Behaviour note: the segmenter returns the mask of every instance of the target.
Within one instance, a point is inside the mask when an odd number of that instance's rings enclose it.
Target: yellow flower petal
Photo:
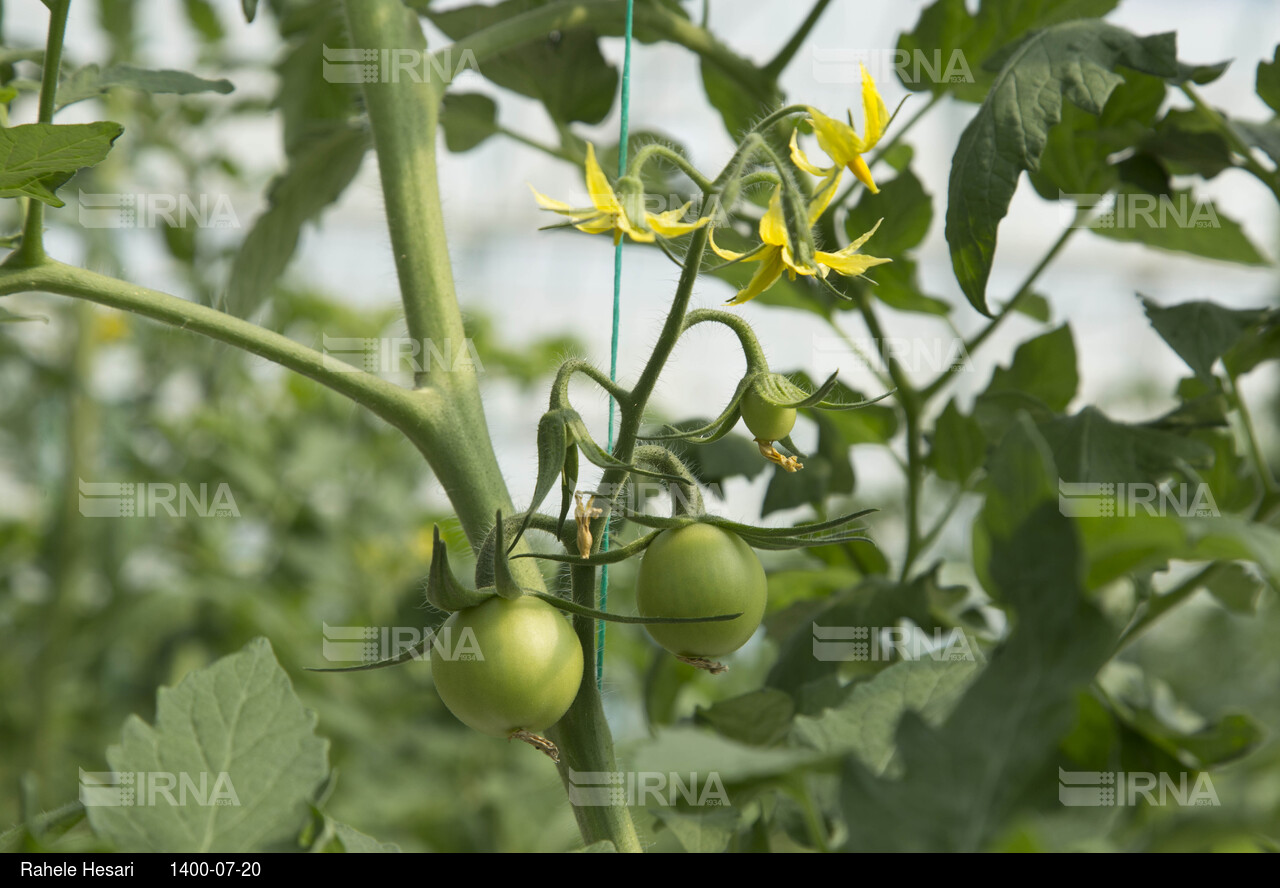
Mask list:
[[[549,197],[540,193],[530,185],[531,189],[540,208],[571,217],[578,221],[596,216],[599,212],[595,207],[575,208],[564,202]]]
[[[810,202],[808,217],[810,228],[814,225],[825,211],[834,197],[843,173],[842,167],[835,167],[828,171],[829,176],[818,184],[818,188]]]
[[[761,264],[746,287],[726,304],[731,305],[739,305],[751,300],[765,291],[777,281],[783,270],[784,266],[780,248],[765,250],[761,257]]]
[[[883,217],[868,231],[855,240],[838,252],[842,254],[854,252],[867,242],[868,239],[874,235],[883,221]]]
[[[587,233],[595,234],[613,231],[617,228],[613,217],[605,215],[598,215],[593,218],[575,224],[576,228]]]
[[[657,214],[651,213],[646,213],[646,221],[649,227],[659,235],[668,238],[682,235],[697,229],[707,224],[711,219],[701,218],[689,223],[680,221],[692,204],[686,203],[683,207]]]
[[[879,189],[875,183],[871,173],[869,167],[861,155],[855,155],[848,164],[848,167],[855,177],[865,185],[872,194],[879,194]]]
[[[877,89],[871,76],[864,65],[861,65],[864,114],[864,146],[863,151],[869,150],[877,144],[885,130],[889,117],[885,104]]]
[[[892,262],[891,259],[874,257],[862,254],[828,253],[818,251],[815,255],[816,261],[825,266],[844,275],[851,276],[857,276],[862,274],[871,267]]]
[[[627,234],[633,241],[641,243],[652,243],[656,239],[653,232],[643,230],[632,225],[625,215],[621,213],[612,219],[615,227],[615,245],[620,238],[621,232]]]
[[[714,228],[709,237],[709,244],[713,252],[719,257],[727,261],[735,261],[741,259],[748,254],[740,253],[721,248],[714,242]],[[749,261],[757,261],[755,260],[746,260]]]
[[[820,273],[821,268],[801,265],[796,262],[789,246],[784,246],[781,248],[783,262],[789,274],[790,279],[794,280],[796,274],[811,276]]]
[[[600,212],[623,215],[623,210],[608,180],[596,159],[593,145],[588,142],[587,147],[585,166],[585,174],[587,187],[593,203]]]
[[[811,122],[820,147],[838,166],[847,166],[854,157],[865,151],[865,146],[851,126],[829,117],[816,109],[811,109]]]
[[[786,227],[780,204],[780,188],[775,188],[766,212],[759,222],[759,233],[763,242],[770,245],[781,247],[787,245]]]
[[[798,130],[793,130],[790,142],[790,152],[793,163],[799,168],[812,175],[821,177],[830,174],[830,168],[826,169],[818,167],[810,161],[797,144]],[[839,168],[838,164],[835,168]]]

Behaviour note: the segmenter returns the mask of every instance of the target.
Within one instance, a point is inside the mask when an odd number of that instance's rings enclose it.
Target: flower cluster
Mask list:
[[[810,195],[801,200],[785,201],[784,188],[797,189],[792,172],[779,169],[771,199],[758,227],[760,245],[742,253],[721,248],[710,238],[711,249],[725,261],[760,263],[750,282],[727,303],[735,306],[750,301],[774,285],[785,271],[793,280],[797,274],[825,279],[830,270],[851,278],[892,260],[863,254],[858,251],[876,231],[880,223],[834,253],[813,248],[810,230],[832,202],[846,168],[874,195],[879,192],[864,156],[878,144],[890,120],[884,102],[864,65],[862,72],[864,131],[859,137],[850,114],[848,125],[805,105],[803,109],[820,149],[830,158],[830,166],[817,165],[798,145],[799,129],[790,136],[790,158],[796,169],[819,178]],[[624,235],[639,243],[680,237],[711,223],[710,215],[683,222],[691,204],[659,213],[646,211],[638,168],[619,179],[616,191],[597,161],[593,145],[587,144],[584,175],[591,206],[575,207],[532,190],[540,207],[568,218],[567,224],[587,233],[612,233],[616,245]],[[801,208],[792,212],[788,216],[788,204]]]

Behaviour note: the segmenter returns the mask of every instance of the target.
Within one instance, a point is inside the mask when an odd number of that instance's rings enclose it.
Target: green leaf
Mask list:
[[[1025,342],[1018,347],[1009,368],[997,367],[983,397],[1004,392],[1016,392],[1036,398],[1054,412],[1062,412],[1075,396],[1078,388],[1077,358],[1072,332],[1069,325],[1065,323],[1060,327]]]
[[[1152,136],[1152,126],[1167,92],[1166,83],[1159,78],[1130,71],[1127,80],[1116,87],[1098,116],[1069,103],[1062,105],[1060,122],[1051,127],[1038,169],[1030,173],[1030,179],[1039,194],[1047,200],[1056,201],[1063,195],[1086,195],[1092,198],[1114,189],[1123,178],[1135,176],[1144,169],[1138,161],[1148,162],[1156,168],[1155,175],[1150,176],[1152,187],[1167,190],[1167,174],[1147,155],[1135,155],[1132,148]],[[1118,155],[1127,158],[1118,162],[1112,159]]]
[[[575,28],[527,42],[498,56],[486,59],[478,70],[481,75],[498,85],[541,102],[552,117],[562,123],[578,121],[590,124],[601,123],[612,107],[619,80],[618,70],[605,60],[599,49],[597,32],[586,28]],[[455,41],[479,30],[508,20],[520,14],[546,5],[547,0],[505,0],[492,6],[478,4],[439,11],[429,6],[424,12],[438,28]],[[450,64],[456,68],[464,59],[454,58]]]
[[[1205,583],[1205,588],[1227,609],[1240,614],[1252,614],[1256,612],[1259,598],[1266,585],[1260,578],[1240,564],[1232,563],[1219,570]]]
[[[1195,174],[1209,180],[1234,165],[1231,148],[1221,130],[1221,126],[1208,110],[1197,107],[1190,109],[1170,109],[1147,137],[1141,140],[1140,147],[1143,151],[1158,158],[1169,172],[1182,175]]]
[[[123,132],[123,127],[117,123],[103,121],[89,124],[29,124],[0,129],[0,197],[30,197],[56,207],[65,205],[53,192],[64,183],[79,169],[95,165],[104,159],[115,141]]]
[[[343,130],[349,128],[359,88],[351,84],[336,82],[339,78],[321,76],[333,49],[350,49],[346,22],[341,3],[325,3],[286,6],[280,10],[279,31],[288,46],[276,66],[278,85],[273,104],[282,112],[285,155],[305,154],[317,142],[328,138],[334,130]]]
[[[965,0],[937,0],[922,11],[914,30],[901,36],[897,48],[908,53],[907,63],[898,68],[899,79],[908,90],[926,90],[936,93],[948,92],[964,102],[982,102],[990,87],[995,73],[985,69],[985,64],[996,52],[1024,35],[1027,31],[1074,19],[1101,18],[1115,8],[1119,0],[983,0],[973,14],[967,10]],[[971,75],[964,79],[962,67]]]
[[[505,542],[506,528],[501,510],[497,510],[492,532],[494,536],[492,551],[494,585],[497,594],[505,599],[513,600],[522,596],[525,592],[511,573],[508,557],[508,548]]]
[[[39,322],[49,324],[49,317],[37,315],[30,316],[17,314],[0,306],[0,323]]]
[[[383,843],[343,823],[333,822],[332,827],[340,850],[346,853],[401,853],[400,847],[394,843]],[[252,5],[256,5],[256,0],[244,0],[246,8]],[[251,22],[253,14],[246,13]],[[327,850],[336,850],[331,847]]]
[[[962,134],[953,159],[949,182],[946,233],[956,277],[972,306],[988,315],[985,292],[994,254],[999,222],[1006,214],[1021,172],[1038,168],[1050,128],[1061,119],[1064,97],[1090,113],[1100,113],[1122,77],[1113,71],[1118,65],[1170,79],[1179,75],[1174,34],[1140,38],[1122,29],[1097,20],[1065,22],[1029,35],[1007,58],[981,108]]]
[[[1171,688],[1164,682],[1147,674],[1132,663],[1112,662],[1100,675],[1098,681],[1114,714],[1126,725],[1185,766],[1203,770],[1242,757],[1256,747],[1264,736],[1261,727],[1246,714],[1229,714],[1214,722],[1209,722],[1176,699]]]
[[[123,64],[112,65],[103,70],[95,63],[76,70],[60,84],[57,94],[57,107],[61,108],[103,94],[115,86],[155,94],[173,94],[186,95],[207,92],[226,94],[234,90],[232,83],[226,79],[208,80],[187,72],[175,70],[151,70]]]
[[[1259,148],[1265,152],[1275,163],[1280,164],[1280,117],[1264,122],[1256,122],[1232,120],[1231,125],[1234,129],[1248,145]]]
[[[733,836],[739,815],[731,808],[713,809],[706,813],[694,814],[662,805],[652,807],[653,813],[665,829],[669,830],[686,853],[721,853],[726,851]]]
[[[1256,71],[1256,93],[1275,113],[1280,114],[1280,43],[1273,50],[1271,61],[1262,60],[1258,63]]]
[[[1013,630],[947,717],[936,728],[911,711],[904,714],[894,737],[903,776],[893,781],[878,777],[855,756],[845,760],[840,799],[849,831],[847,851],[983,850],[1006,831],[1032,780],[1039,774],[1073,724],[1077,695],[1114,651],[1115,631],[1083,597],[1081,548],[1071,522],[1058,512],[1052,459],[1030,420],[1022,416],[993,455],[987,502],[977,524],[989,548],[981,566],[997,596],[1014,610]]]
[[[175,688],[161,688],[157,695],[156,724],[152,727],[133,715],[125,722],[121,744],[107,750],[108,765],[117,775],[134,774],[135,806],[88,805],[86,811],[93,830],[123,852],[254,852],[290,841],[307,819],[309,803],[329,772],[327,742],[314,734],[316,715],[302,706],[266,640],[259,638],[238,652],[190,674]],[[172,797],[186,803],[172,804],[152,789],[168,780],[171,774],[177,781]],[[197,792],[204,777],[204,801],[226,800],[231,803],[200,804]],[[189,783],[183,797],[184,777]]]
[[[778,107],[782,101],[782,94],[776,82],[761,70],[755,82],[748,84],[727,72],[711,56],[703,56],[700,62],[700,69],[703,85],[708,101],[720,114],[729,135],[736,140],[766,113]]]
[[[537,436],[538,471],[532,500],[516,533],[512,535],[508,551],[520,540],[537,510],[560,478],[566,466],[568,443],[564,417],[560,411],[553,411],[543,415],[539,422]],[[561,522],[567,513],[572,492],[566,488],[562,496]],[[574,466],[576,478],[576,458]],[[572,452],[576,455],[576,447]]]
[[[928,462],[941,479],[962,484],[985,462],[987,441],[978,422],[971,416],[966,416],[960,413],[953,398],[946,406],[936,422]]]
[[[252,23],[256,15],[258,4],[258,0],[241,0],[242,11],[245,17],[246,21]]]
[[[1230,374],[1243,375],[1265,362],[1280,359],[1280,310],[1272,310],[1264,316],[1258,325],[1246,332],[1239,342],[1223,356],[1224,365]]]
[[[824,758],[813,750],[782,748],[764,748],[746,745],[709,731],[688,727],[678,727],[659,731],[654,739],[638,746],[630,756],[634,770],[687,775],[693,773],[701,775],[716,774],[723,783],[730,784],[780,775],[802,766],[817,764]]]
[[[291,157],[288,168],[271,183],[267,194],[269,207],[254,223],[233,261],[228,289],[229,309],[239,316],[248,316],[268,299],[276,282],[286,269],[296,250],[304,224],[314,219],[327,207],[334,203],[354,178],[370,145],[369,133],[357,127],[345,127],[332,130]]]
[[[1265,314],[1264,310],[1244,310],[1230,309],[1210,301],[1194,301],[1163,307],[1141,296],[1145,312],[1155,330],[1200,378],[1209,380],[1213,375],[1212,368],[1215,362],[1239,342],[1247,330],[1260,321]]]
[[[450,92],[445,95],[441,110],[440,125],[444,132],[445,143],[450,152],[461,153],[473,149],[498,132],[497,117],[497,106],[493,99],[483,94]]]
[[[1246,265],[1271,265],[1250,240],[1239,223],[1221,211],[1213,201],[1198,199],[1188,191],[1178,191],[1168,196],[1121,192],[1113,209],[1089,224],[1089,231],[1111,240],[1136,243],[1160,249]]]
[[[208,0],[183,0],[183,8],[188,22],[195,30],[202,40],[207,43],[215,43],[225,38],[225,31],[216,11]]]
[[[979,670],[975,660],[950,661],[929,659],[897,661],[868,680],[852,685],[845,699],[837,705],[815,716],[796,716],[791,738],[799,745],[826,753],[855,756],[875,775],[883,774],[889,767],[895,751],[894,734],[905,711],[915,712],[931,727],[937,728],[950,713]]]
[[[907,620],[928,632],[938,625],[930,613],[928,587],[937,583],[932,574],[922,574],[905,585],[880,577],[867,578],[855,588],[820,601],[781,643],[778,657],[766,680],[766,685],[785,691],[794,698],[798,712],[813,715],[845,698],[836,679],[837,670],[849,663],[837,658],[820,659],[813,653],[824,628],[837,627],[848,632],[864,626],[869,633]],[[883,668],[887,663],[868,663],[868,670]]]
[[[872,254],[893,257],[896,262],[901,254],[919,245],[927,234],[933,218],[932,198],[909,168],[890,181],[880,183],[880,194],[874,195],[865,190],[858,202],[850,211],[845,222],[845,232],[851,241],[859,237],[883,220],[866,247]]]
[[[698,707],[694,715],[695,723],[711,728],[726,738],[753,746],[771,746],[785,735],[791,723],[795,708],[790,696],[776,689],[764,688],[759,690],[717,702],[708,707]]]
[[[454,576],[449,567],[447,546],[442,539],[438,524],[433,529],[433,550],[431,564],[427,582],[426,595],[427,601],[433,606],[445,611],[452,612],[479,605],[492,596],[491,593],[470,589],[462,585]]]
[[[1055,461],[1064,481],[1076,483],[1154,483],[1180,470],[1183,464],[1196,468],[1208,468],[1212,463],[1214,450],[1205,443],[1174,433],[1113,421],[1095,407],[1089,406],[1072,416],[1055,418],[1041,425],[1041,432],[1053,451]]]

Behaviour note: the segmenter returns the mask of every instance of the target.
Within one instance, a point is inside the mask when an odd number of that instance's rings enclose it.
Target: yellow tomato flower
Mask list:
[[[879,190],[862,155],[868,152],[879,142],[888,124],[889,116],[883,100],[876,88],[873,80],[863,64],[862,69],[862,90],[865,136],[860,138],[853,126],[851,114],[847,125],[810,107],[810,119],[819,147],[835,162],[832,168],[821,168],[812,163],[798,146],[794,130],[791,141],[791,156],[797,166],[814,175],[829,176],[833,169],[847,168],[874,194]]]
[[[540,208],[569,217],[570,223],[580,230],[589,233],[612,232],[615,245],[625,233],[637,242],[652,243],[657,235],[668,238],[685,234],[705,225],[710,220],[702,218],[690,223],[680,221],[691,206],[689,202],[680,208],[660,213],[652,213],[642,208],[642,194],[637,194],[639,204],[632,212],[641,217],[638,223],[630,216],[596,160],[593,144],[587,143],[585,178],[592,206],[584,208],[575,208],[566,203],[548,197],[530,187]]]
[[[785,270],[793,281],[797,274],[826,277],[830,269],[847,276],[859,276],[872,267],[893,261],[856,252],[878,229],[880,221],[871,229],[846,247],[836,252],[815,251],[813,266],[796,263],[788,240],[781,206],[780,187],[773,192],[768,208],[759,225],[762,245],[749,253],[738,253],[717,247],[712,236],[710,245],[715,254],[728,261],[760,262],[760,266],[749,282],[728,304],[739,305],[751,300],[772,286]],[[812,227],[828,206],[839,183],[842,170],[836,168],[834,174],[820,185],[808,208],[808,223]]]

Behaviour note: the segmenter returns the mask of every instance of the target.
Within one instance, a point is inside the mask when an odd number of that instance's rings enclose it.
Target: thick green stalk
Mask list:
[[[427,82],[368,83],[364,90],[383,186],[386,212],[410,333],[415,339],[442,338],[456,345],[465,341],[446,240],[436,164],[438,114],[446,84],[430,77]],[[420,375],[418,391],[431,422],[415,440],[427,456],[474,546],[482,540],[496,510],[514,511],[489,435],[474,371],[469,369]],[[568,770],[615,771],[611,736],[594,682],[584,681],[573,705],[552,733],[561,753],[560,773],[568,782]],[[406,12],[400,0],[347,0],[346,8],[353,46],[369,49],[426,49],[416,18]],[[574,808],[586,843],[608,838],[621,850],[641,850],[627,808]],[[522,585],[539,591],[546,587],[533,559],[516,559],[511,565]],[[594,621],[574,618],[587,662],[594,662]],[[594,605],[591,594],[575,588],[575,594]],[[528,40],[552,29],[526,34]],[[528,550],[522,540],[515,554]],[[428,65],[426,71],[442,70]]]
[[[559,770],[567,792],[571,792],[574,785],[569,772],[617,772],[617,766],[609,727],[603,712],[601,697],[594,680],[587,675],[582,682],[577,697],[567,713],[548,734],[560,749]],[[573,809],[584,841],[588,845],[604,839],[610,840],[619,852],[641,852],[642,848],[628,808],[624,806],[575,805]],[[575,603],[594,608],[596,592],[595,568],[587,566],[574,566],[571,570],[572,595]],[[583,649],[585,663],[594,665],[596,656],[596,636],[595,619],[574,615],[573,624]]]
[[[417,79],[400,70],[397,76],[364,85],[364,96],[377,154],[387,220],[409,335],[424,346],[428,340],[442,350],[464,348],[466,341],[446,239],[436,160],[439,109],[445,86],[430,64],[421,69],[427,76]],[[431,418],[429,425],[406,432],[425,454],[444,487],[472,544],[477,546],[487,533],[497,509],[509,515],[514,509],[493,449],[473,366],[421,367],[416,375],[420,405]],[[417,18],[398,0],[350,0],[345,4],[352,46],[394,53],[427,51]],[[535,566],[516,562],[523,582],[535,589],[544,588]]]
[[[425,79],[416,80],[404,71],[384,72],[384,79],[364,84],[364,99],[372,129],[392,246],[410,336],[417,341],[429,340],[459,348],[466,339],[457,302],[440,198],[436,160],[437,129],[443,86],[428,65]],[[401,0],[350,0],[345,4],[352,46],[397,54],[412,51],[426,53],[426,44],[415,16],[406,11]],[[433,372],[425,366],[418,375],[418,385],[429,383],[470,394],[478,391],[474,373]]]

